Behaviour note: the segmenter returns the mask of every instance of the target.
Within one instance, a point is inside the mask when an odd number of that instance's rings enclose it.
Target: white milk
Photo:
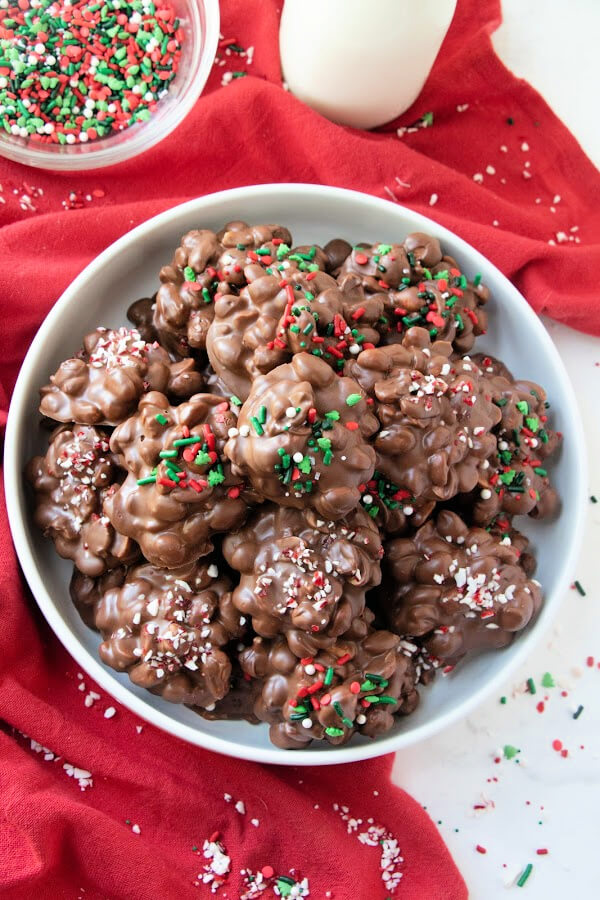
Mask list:
[[[410,106],[421,91],[452,20],[457,0],[285,0],[280,26],[280,49],[283,73],[290,90],[300,99],[331,120],[359,128],[372,128],[392,120]]]

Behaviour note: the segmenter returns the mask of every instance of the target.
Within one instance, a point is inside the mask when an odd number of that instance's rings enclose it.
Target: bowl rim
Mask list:
[[[540,320],[516,287],[482,254],[453,232],[428,217],[400,204],[392,205],[413,220],[415,230],[433,230],[442,242],[449,238],[468,259],[469,265],[483,272],[493,272],[505,289],[522,308],[524,320],[563,382],[568,401],[561,413],[564,428],[571,436],[574,457],[572,463],[576,515],[569,523],[569,540],[559,576],[532,628],[520,637],[513,653],[495,675],[481,683],[469,697],[413,729],[396,731],[368,743],[326,749],[282,750],[273,746],[265,749],[242,745],[233,740],[204,733],[174,719],[136,695],[80,643],[60,614],[34,561],[26,531],[27,505],[20,503],[18,486],[22,477],[23,460],[18,457],[18,437],[24,410],[32,398],[26,386],[37,370],[43,351],[46,332],[51,331],[88,281],[100,273],[114,255],[189,212],[210,214],[212,204],[237,198],[239,203],[284,192],[319,202],[340,198],[389,212],[390,201],[349,189],[302,183],[275,183],[234,188],[206,195],[175,206],[149,219],[114,242],[88,264],[67,288],[48,313],[37,332],[23,361],[11,400],[6,429],[4,460],[7,511],[14,544],[23,572],[36,601],[51,628],[82,669],[110,695],[143,719],[166,732],[203,748],[234,757],[263,763],[300,766],[341,764],[374,758],[410,746],[430,737],[464,717],[502,685],[513,671],[524,661],[550,625],[560,605],[563,592],[575,567],[582,540],[587,496],[587,458],[583,428],[573,388],[558,351]]]
[[[218,0],[190,0],[190,9],[193,20],[193,46],[198,44],[199,57],[194,70],[189,75],[187,88],[181,99],[175,102],[158,126],[156,119],[151,119],[131,133],[131,140],[114,145],[109,135],[106,140],[84,144],[85,152],[53,152],[49,150],[43,150],[30,142],[20,145],[0,140],[0,156],[23,165],[55,172],[77,172],[94,170],[127,162],[161,142],[183,123],[198,100],[209,78],[216,54],[220,31],[220,8]],[[78,145],[72,145],[67,150],[72,150]]]

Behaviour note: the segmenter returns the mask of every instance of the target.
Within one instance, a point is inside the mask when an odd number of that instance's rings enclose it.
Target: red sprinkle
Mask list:
[[[331,700],[331,695],[328,693],[323,695],[320,699],[321,706],[326,706],[330,704]]]
[[[561,750],[563,746],[562,741],[556,739],[552,742],[552,746],[555,751],[559,751]]]
[[[361,252],[359,252],[355,254],[355,262],[359,265],[364,265],[368,263],[369,259],[367,255]]]
[[[476,849],[477,852],[481,854],[486,854],[487,852],[486,848],[481,845],[477,844],[475,849]]]
[[[358,423],[354,421],[348,421],[345,426],[348,430],[353,431],[357,430],[359,427]]]
[[[347,653],[342,656],[338,658],[336,665],[342,665],[349,661],[351,658],[351,653]]]
[[[355,681],[350,684],[350,689],[351,693],[356,694],[360,693],[360,683],[356,681]]]
[[[537,855],[547,855],[549,851],[548,850],[547,848],[540,848],[536,850]]]
[[[262,875],[266,878],[271,878],[274,874],[274,870],[271,866],[267,865],[261,869],[261,871]]]

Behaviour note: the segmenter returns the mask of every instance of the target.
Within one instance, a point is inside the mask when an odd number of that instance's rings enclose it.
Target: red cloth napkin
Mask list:
[[[47,174],[0,160],[0,308],[3,338],[0,365],[0,423],[24,353],[46,312],[74,276],[109,243],[138,223],[176,203],[213,190],[257,182],[310,181],[358,188],[430,214],[477,246],[513,278],[535,308],[589,332],[600,333],[596,282],[600,251],[600,184],[597,171],[539,96],[505,69],[492,50],[489,34],[499,21],[498,0],[460,0],[456,17],[423,94],[401,120],[373,134],[342,128],[326,121],[281,89],[277,43],[278,7],[276,0],[223,0],[222,34],[255,51],[252,63],[231,53],[213,72],[207,90],[188,119],[169,139],[134,161],[110,170],[78,175]],[[0,523],[0,594],[2,601],[0,652],[0,895],[23,897],[139,898],[209,896],[210,885],[194,885],[207,862],[202,855],[203,841],[218,830],[231,857],[231,874],[217,896],[230,899],[244,896],[242,869],[308,878],[311,898],[383,898],[390,894],[380,876],[381,851],[368,828],[381,826],[385,841],[398,840],[403,859],[398,897],[461,900],[467,891],[431,821],[414,801],[389,783],[391,758],[327,770],[263,767],[219,757],[188,746],[145,725],[120,706],[114,718],[103,718],[111,699],[104,695],[88,708],[83,699],[96,688],[77,668],[46,627],[20,579],[3,508]],[[398,136],[395,129],[415,123],[433,111],[433,125]],[[347,815],[363,821],[349,827],[333,804],[349,807]],[[249,72],[222,88],[221,80],[228,71]],[[245,814],[234,808],[241,799]]]

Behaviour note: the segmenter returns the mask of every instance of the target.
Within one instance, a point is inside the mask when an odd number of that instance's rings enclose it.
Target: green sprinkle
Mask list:
[[[365,677],[373,682],[380,685],[385,686],[388,684],[388,681],[381,676],[377,674],[366,672]]]
[[[360,686],[361,691],[366,692],[376,689],[377,685],[373,682],[368,679],[367,678]]]
[[[328,450],[324,453],[323,460],[324,465],[328,466],[330,465],[333,458],[333,454],[331,450]]]
[[[338,421],[340,418],[340,414],[337,410],[333,410],[325,413],[325,418],[331,421]]]
[[[581,596],[586,596],[586,592],[579,581],[575,579],[574,584],[574,585],[576,589]]]
[[[141,486],[149,484],[157,482],[156,481],[156,476],[149,476],[137,480],[137,485]]]
[[[597,496],[591,495],[590,497],[590,501],[594,504],[596,504],[598,501],[596,497]]]
[[[422,117],[422,121],[425,126],[429,127],[433,124],[434,118],[434,113],[430,111],[430,112],[425,113]]]
[[[210,464],[212,460],[210,456],[206,451],[200,450],[196,456],[194,460],[194,464],[198,466],[202,466]]]
[[[343,718],[345,714],[341,705],[338,701],[333,702],[333,707],[336,712],[340,718]]]
[[[163,459],[175,458],[178,456],[178,452],[175,450],[164,450],[159,452],[159,457]]]
[[[528,428],[534,433],[538,431],[539,427],[539,420],[535,417],[531,417],[527,416],[525,420]]]
[[[385,704],[389,705],[393,704],[397,704],[397,699],[390,696],[380,695],[378,698],[378,702],[381,704]]]
[[[376,704],[380,702],[380,700],[379,696],[373,695],[372,696],[368,696],[363,698],[364,700],[370,704]]]
[[[515,404],[517,409],[525,416],[527,416],[529,412],[529,406],[527,401],[519,401]]]
[[[512,745],[506,744],[503,748],[504,757],[509,760],[515,757],[521,751]]]
[[[552,675],[548,672],[545,672],[541,680],[541,685],[546,688],[551,688],[555,687],[555,682]]]
[[[312,467],[311,459],[305,456],[298,464],[298,468],[301,473],[307,475],[311,473]]]
[[[255,430],[256,434],[260,436],[264,434],[264,430],[262,427],[262,425],[257,417],[254,416],[249,418]]]
[[[183,272],[184,278],[186,282],[196,282],[196,274],[193,268],[189,266],[186,266]]]
[[[191,437],[178,439],[173,442],[173,447],[178,447],[190,445],[203,442],[203,438],[200,436],[189,436]],[[160,455],[162,456],[162,452]]]
[[[203,288],[201,293],[205,303],[207,303],[207,304],[212,302],[212,298],[207,288]]]
[[[530,863],[528,863],[522,873],[517,882],[517,887],[523,887],[528,879],[534,866]],[[509,120],[509,124],[513,124],[511,120]]]
[[[342,736],[344,733],[343,729],[338,728],[334,727],[328,727],[325,729],[325,733],[330,736],[335,737]]]
[[[529,692],[529,693],[533,695],[536,694],[536,688],[534,680],[531,677],[527,679],[527,684]]]
[[[501,696],[500,701],[500,703],[504,705],[507,703],[507,699],[506,696]]]
[[[360,402],[362,398],[360,394],[356,393],[351,393],[346,399],[346,404],[350,407],[354,406]]]
[[[580,704],[577,709],[575,713],[573,715],[573,719],[577,720],[583,711],[584,707]]]
[[[328,438],[317,438],[317,445],[321,450],[326,451],[331,449],[331,440]]]
[[[482,275],[478,272],[474,277],[473,283],[475,287],[479,286],[479,283],[480,285],[482,279]]]
[[[159,424],[164,425],[168,424],[168,419],[164,415],[159,413],[160,414],[156,414],[155,419]]]
[[[230,402],[235,405],[240,407],[243,405],[241,399],[236,396],[237,395],[231,395],[230,398]]]
[[[259,408],[257,417],[260,424],[265,424],[267,415],[267,410],[266,406],[263,405]]]
[[[223,483],[225,479],[225,475],[220,471],[213,469],[208,472],[208,482],[211,487],[213,487]]]
[[[327,670],[323,680],[325,686],[330,686],[332,682],[334,673],[334,668],[330,666]]]
[[[539,475],[543,477],[547,476],[547,471],[545,468],[539,467],[534,467],[534,472]]]

